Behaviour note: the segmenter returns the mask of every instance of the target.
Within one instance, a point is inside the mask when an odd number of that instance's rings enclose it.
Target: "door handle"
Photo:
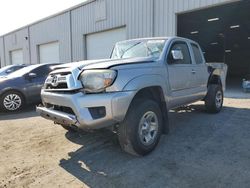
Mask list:
[[[192,74],[196,74],[196,71],[194,70],[191,71]]]

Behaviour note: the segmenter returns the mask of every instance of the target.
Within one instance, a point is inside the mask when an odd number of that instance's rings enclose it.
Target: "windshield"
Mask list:
[[[138,57],[152,57],[157,59],[161,56],[166,40],[160,40],[154,39],[156,40],[150,40],[134,41],[130,41],[120,42],[116,44],[111,57],[113,59],[133,58]]]
[[[37,65],[31,65],[27,67],[23,68],[8,75],[8,77],[19,77],[24,75],[30,72],[34,69],[42,65],[39,65],[41,64]]]
[[[8,65],[10,66],[6,66],[0,69],[0,76],[3,76],[8,74],[8,70],[12,68],[14,66],[12,65]]]

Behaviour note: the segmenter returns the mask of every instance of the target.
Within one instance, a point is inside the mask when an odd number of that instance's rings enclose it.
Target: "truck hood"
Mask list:
[[[118,59],[110,59],[92,60],[88,60],[79,62],[69,63],[61,65],[55,66],[53,68],[54,70],[61,69],[76,69],[74,68],[83,69],[104,69],[116,66],[130,64],[141,63],[145,63],[154,62],[156,58],[150,57],[143,58],[145,57],[142,58],[136,58]]]
[[[83,69],[97,69],[110,68],[116,66],[130,64],[147,63],[155,61],[155,58],[149,57],[145,58],[136,58],[120,59],[112,59],[106,60],[102,62],[99,62],[86,65],[82,65],[84,66],[80,68]]]

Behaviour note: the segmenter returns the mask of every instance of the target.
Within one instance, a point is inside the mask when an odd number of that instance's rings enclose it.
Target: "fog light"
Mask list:
[[[88,108],[91,115],[93,119],[98,119],[102,118],[106,116],[106,111],[105,107],[91,107],[93,108]]]

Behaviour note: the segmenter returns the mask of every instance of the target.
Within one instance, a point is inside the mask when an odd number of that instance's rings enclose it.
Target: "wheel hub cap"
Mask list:
[[[223,99],[223,96],[221,91],[219,91],[216,93],[215,104],[216,102],[216,107],[219,108],[221,107]]]
[[[20,109],[20,107],[22,103],[20,96],[16,94],[11,94],[7,95],[4,99],[3,104],[6,109],[12,111],[17,110],[19,107]]]
[[[157,136],[158,130],[158,120],[157,116],[154,112],[150,111],[148,112],[146,112],[142,117],[140,121],[139,128],[139,134],[140,140],[144,145],[148,145],[152,144],[155,140]]]

